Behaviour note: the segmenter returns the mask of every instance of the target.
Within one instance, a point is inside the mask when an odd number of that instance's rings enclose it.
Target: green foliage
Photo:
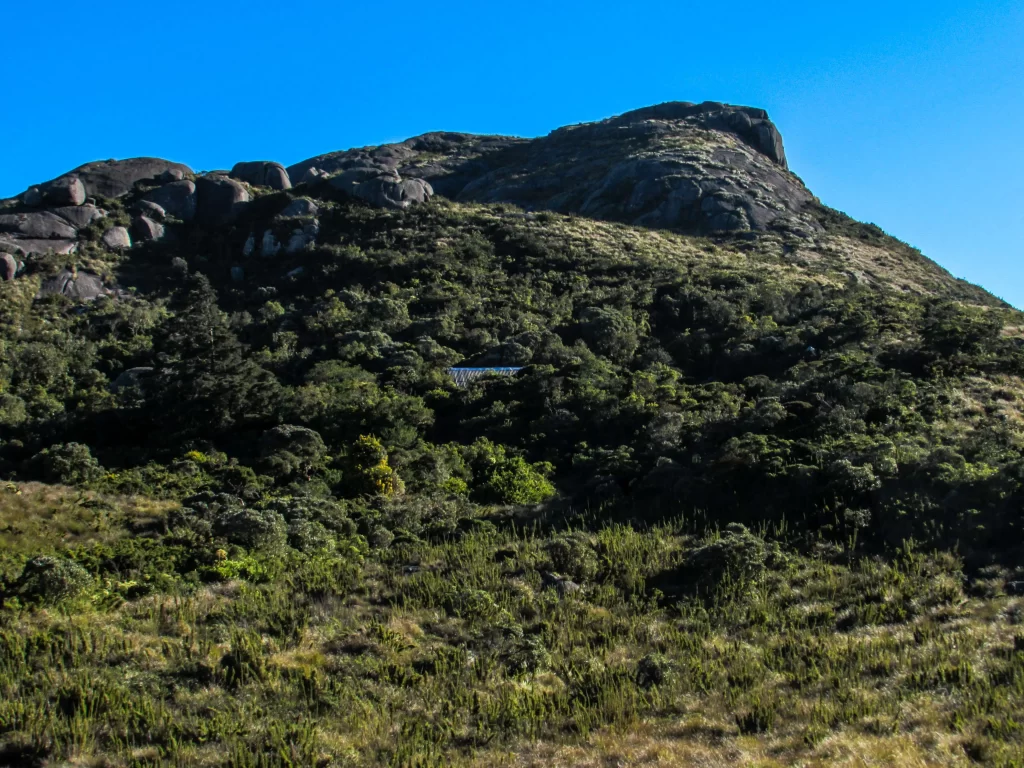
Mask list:
[[[285,543],[287,534],[284,519],[277,513],[271,510],[265,510],[243,507],[230,507],[219,511],[212,519],[214,535],[225,538],[228,542],[253,550],[272,550],[280,548]]]
[[[312,553],[328,551],[334,548],[334,540],[327,529],[322,523],[303,518],[298,518],[289,523],[287,531],[288,545],[304,553]]]
[[[63,558],[50,556],[38,556],[26,562],[21,574],[14,586],[14,592],[23,599],[48,603],[55,603],[78,596],[87,588],[91,581],[89,573],[77,563]]]
[[[345,486],[350,493],[388,498],[401,494],[404,490],[404,485],[401,479],[388,463],[388,454],[378,438],[362,434],[347,453],[345,464]]]
[[[715,537],[688,553],[683,569],[697,589],[706,592],[713,591],[723,585],[747,585],[761,580],[765,574],[768,549],[763,539],[752,533],[742,524],[734,523],[728,525],[722,535]]]
[[[32,461],[39,466],[43,478],[46,482],[73,485],[86,484],[97,480],[103,475],[103,469],[92,455],[89,446],[81,443],[68,443],[49,447],[36,455]]]
[[[648,688],[662,685],[669,682],[675,670],[675,666],[672,660],[660,653],[652,653],[644,656],[637,662],[636,677],[636,684],[642,688]]]
[[[546,549],[554,571],[577,582],[584,582],[591,581],[596,577],[599,567],[597,555],[587,536],[579,533],[560,535],[547,545]]]
[[[281,425],[265,432],[260,441],[262,466],[266,473],[282,480],[300,478],[309,479],[311,475],[324,469],[330,458],[321,436],[315,431],[306,427],[287,425]]]
[[[0,763],[126,765],[498,765],[529,743],[586,749],[642,722],[671,725],[683,740],[693,711],[731,754],[755,739],[781,762],[827,763],[846,737],[961,746],[975,762],[1011,766],[1024,749],[1023,653],[1013,638],[1018,602],[1024,455],[1020,433],[1024,367],[1021,314],[941,274],[910,248],[824,209],[816,256],[786,232],[709,240],[504,207],[435,202],[400,212],[372,209],[312,184],[321,210],[319,244],[301,254],[247,261],[245,282],[230,281],[230,269],[249,232],[265,231],[289,194],[260,195],[231,229],[180,225],[177,237],[116,256],[84,250],[81,260],[136,292],[90,304],[33,299],[39,274],[64,266],[53,256],[31,263],[28,275],[0,285],[0,475],[11,484],[0,489]],[[870,244],[884,255],[872,284],[847,282],[849,243]],[[516,377],[491,376],[456,389],[446,369],[455,364],[524,366]],[[128,386],[113,383],[131,369],[148,370]],[[123,216],[130,199],[109,202],[112,215]]]
[[[179,543],[174,532],[77,548],[69,558],[38,557],[12,582],[0,620],[0,682],[11,695],[0,701],[0,750],[30,749],[50,759],[67,759],[87,744],[91,754],[115,762],[157,742],[179,757],[200,747],[225,758],[259,751],[278,738],[318,760],[383,765],[393,758],[491,761],[532,741],[571,742],[598,729],[632,729],[641,721],[678,724],[678,701],[688,701],[731,744],[736,735],[799,734],[792,757],[814,757],[826,742],[860,734],[961,735],[994,766],[1021,746],[1021,644],[1004,640],[990,602],[965,600],[960,562],[948,555],[924,555],[908,542],[891,562],[863,557],[842,565],[792,552],[782,555],[738,525],[694,548],[676,527],[639,530],[616,523],[588,534],[494,528],[436,542],[409,542],[379,551],[347,547],[309,552],[198,551]],[[651,584],[693,558],[719,568],[723,582],[759,561],[757,590],[719,590],[715,599],[685,594],[665,599]],[[550,554],[598,552],[600,565],[594,588],[570,600],[536,589]],[[296,521],[346,519],[338,501],[282,497],[274,508]],[[237,499],[209,495],[190,500],[190,515],[220,516],[240,509]],[[931,708],[939,719],[922,723],[907,701]],[[78,612],[32,611],[31,606],[60,602]],[[274,722],[306,723],[301,732],[272,732]],[[144,669],[153,682],[141,688],[125,673]]]
[[[480,500],[506,504],[536,504],[553,496],[555,492],[553,484],[544,476],[554,468],[548,463],[530,464],[520,456],[509,456],[503,446],[496,445],[485,438],[475,442],[467,451],[469,464],[477,481],[476,497]]]

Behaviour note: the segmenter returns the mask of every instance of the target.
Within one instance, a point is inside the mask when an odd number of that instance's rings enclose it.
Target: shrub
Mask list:
[[[246,508],[240,498],[230,495],[206,492],[186,499],[182,508],[172,513],[168,519],[168,527],[190,529],[203,536],[215,535],[225,538],[228,542],[250,549],[276,549],[284,544],[287,537],[285,521],[282,515],[274,509]]]
[[[322,525],[331,536],[348,538],[355,535],[358,527],[349,516],[346,506],[332,499],[315,498],[300,496],[284,499],[275,499],[267,503],[266,508],[279,513],[288,523],[303,520]]]
[[[281,515],[271,510],[241,507],[224,509],[213,519],[213,531],[215,535],[222,536],[230,542],[251,550],[259,549],[270,550],[283,546],[287,538],[285,521]]]
[[[554,495],[555,488],[542,472],[550,471],[550,465],[530,465],[521,456],[504,459],[493,471],[485,484],[486,491],[493,499],[505,504],[533,504],[541,502]]]
[[[579,318],[580,330],[589,347],[598,353],[613,359],[623,361],[627,360],[634,354],[639,342],[635,325],[632,319],[617,310],[606,307],[588,307],[581,311]]]
[[[635,679],[638,686],[642,688],[648,688],[662,685],[669,681],[674,672],[674,664],[669,658],[660,653],[652,653],[645,656],[638,661]]]
[[[323,469],[328,459],[327,449],[319,433],[306,427],[287,425],[280,425],[264,433],[260,441],[261,463],[264,471],[276,478],[283,480],[298,478],[309,479],[313,473]]]
[[[346,458],[347,470],[345,476],[352,491],[358,495],[380,496],[387,498],[403,494],[404,484],[389,464],[387,452],[377,437],[362,435],[350,449]]]
[[[34,458],[40,467],[43,479],[47,482],[74,485],[97,481],[103,474],[104,470],[93,456],[87,445],[72,442],[54,445],[38,453]]]
[[[448,608],[452,614],[465,619],[493,623],[502,618],[505,613],[497,604],[489,592],[478,589],[467,589],[455,593],[448,602]]]
[[[535,636],[519,637],[505,655],[505,663],[510,676],[533,675],[549,666],[551,658],[541,639]]]
[[[754,734],[768,732],[774,729],[778,710],[778,701],[770,695],[763,696],[754,694],[750,699],[746,708],[734,715],[737,726],[742,734]]]
[[[91,582],[90,574],[81,566],[71,560],[50,556],[40,556],[27,561],[16,583],[15,590],[23,598],[48,603],[54,603],[80,595]]]
[[[579,533],[573,533],[560,536],[548,544],[546,549],[551,561],[553,570],[576,581],[590,581],[596,577],[598,570],[598,559],[595,551],[585,536]]]
[[[334,548],[334,541],[327,529],[323,524],[303,518],[299,518],[292,521],[288,526],[287,534],[289,547],[290,546],[304,553],[313,553],[329,551]]]
[[[767,550],[764,540],[752,533],[742,524],[732,523],[727,526],[723,535],[693,550],[688,556],[685,566],[691,577],[701,588],[712,589],[725,582],[741,584],[757,581],[764,575]]]
[[[377,549],[387,549],[393,542],[395,538],[394,534],[386,528],[382,527],[375,527],[370,533],[368,539],[371,546]]]

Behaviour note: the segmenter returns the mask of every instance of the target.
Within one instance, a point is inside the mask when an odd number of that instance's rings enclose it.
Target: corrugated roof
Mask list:
[[[480,378],[488,374],[503,375],[505,376],[512,375],[521,370],[521,367],[460,367],[447,369],[457,386],[462,387],[466,386],[470,382]]]

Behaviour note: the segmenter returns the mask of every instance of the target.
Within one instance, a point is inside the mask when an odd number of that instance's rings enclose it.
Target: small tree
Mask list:
[[[725,582],[737,584],[746,584],[759,581],[765,573],[768,550],[764,541],[739,523],[731,523],[726,528],[722,536],[693,550],[687,558],[686,567],[693,581],[701,588],[710,590]]]
[[[393,468],[389,465],[387,452],[377,437],[362,435],[349,451],[347,457],[347,470],[345,477],[351,484],[350,486],[355,493],[388,498],[404,493],[404,485]]]
[[[213,522],[213,531],[215,535],[222,536],[230,542],[251,550],[277,550],[287,541],[286,525],[282,516],[273,510],[241,507],[239,508],[228,508],[220,512]]]
[[[81,566],[71,560],[50,556],[39,556],[28,561],[16,583],[15,590],[18,595],[27,599],[47,603],[54,603],[77,596],[92,582],[89,573]]]
[[[548,544],[546,548],[551,561],[553,570],[576,581],[589,581],[595,578],[599,567],[596,552],[584,535],[577,532],[560,536]]]
[[[99,479],[103,475],[104,469],[92,455],[88,446],[80,443],[67,443],[52,446],[42,451],[34,457],[41,469],[42,475],[46,482],[73,485],[91,482]]]
[[[327,449],[319,433],[306,427],[287,425],[280,425],[264,433],[260,441],[262,470],[279,480],[308,479],[315,473],[324,469],[330,458],[327,454]]]

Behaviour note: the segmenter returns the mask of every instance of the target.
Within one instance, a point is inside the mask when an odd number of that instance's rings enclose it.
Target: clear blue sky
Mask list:
[[[565,124],[593,120],[664,100],[715,100],[765,107],[781,129],[792,168],[824,202],[909,241],[958,276],[980,284],[1021,308],[1024,301],[1024,1],[828,2],[558,2],[349,2],[345,0],[124,2],[12,2],[4,10],[6,72],[0,109],[0,198],[93,159],[153,155],[184,162],[198,170],[228,167],[242,159],[273,159],[288,164],[321,152],[397,140],[437,129],[535,136]]]

